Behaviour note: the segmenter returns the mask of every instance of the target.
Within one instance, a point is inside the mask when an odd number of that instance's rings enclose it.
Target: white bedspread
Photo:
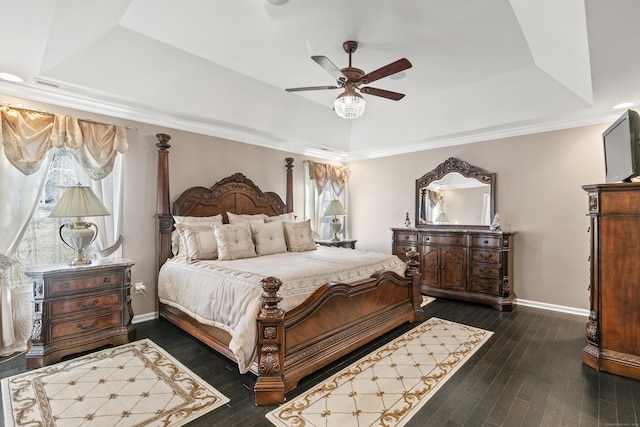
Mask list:
[[[389,270],[403,275],[407,265],[395,256],[383,253],[321,246],[317,250],[304,252],[290,252],[230,261],[200,261],[189,263],[182,257],[175,257],[167,261],[160,270],[158,285],[158,297],[161,302],[180,309],[204,324],[212,325],[227,331],[232,337],[229,347],[236,356],[241,373],[248,372],[256,353],[257,331],[256,317],[260,311],[261,279],[271,276],[279,278],[283,283],[279,293],[284,297],[280,305],[286,311],[292,309],[306,299],[317,288],[330,281],[349,283],[370,277],[374,273],[381,270]]]

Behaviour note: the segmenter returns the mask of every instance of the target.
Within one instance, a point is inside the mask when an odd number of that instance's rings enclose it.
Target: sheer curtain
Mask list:
[[[127,145],[125,129],[121,127],[79,121],[71,117],[3,106],[0,110],[0,180],[3,190],[0,194],[0,257],[0,317],[1,323],[0,356],[26,349],[28,336],[18,336],[24,329],[24,313],[16,313],[14,309],[20,305],[14,299],[14,290],[18,285],[9,279],[7,269],[15,263],[14,255],[41,196],[53,156],[54,148],[68,146],[89,175],[99,170],[108,175],[114,167],[118,154],[126,151]],[[119,187],[115,190],[118,209],[121,205],[122,185],[121,178],[114,180]],[[115,222],[114,229],[119,229],[121,218]],[[105,243],[104,249],[110,245]]]
[[[309,161],[305,161],[304,165],[305,171],[305,205],[306,209],[305,216],[310,220],[311,226],[316,238],[323,239],[330,239],[332,235],[328,225],[328,221],[324,220],[323,214],[329,202],[334,199],[340,200],[346,210],[346,189],[350,172],[349,168],[345,167]]]

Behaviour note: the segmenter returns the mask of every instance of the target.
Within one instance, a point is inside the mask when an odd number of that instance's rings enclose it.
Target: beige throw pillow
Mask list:
[[[242,222],[237,224],[232,224],[214,225],[213,228],[218,248],[218,259],[223,260],[231,260],[255,257],[257,256],[252,238],[251,228],[249,222]]]
[[[180,233],[184,245],[181,251],[189,261],[202,260],[207,260],[216,259],[218,255],[216,238],[211,225],[204,224],[200,225],[177,224],[176,227]]]
[[[313,250],[317,249],[312,233],[309,220],[301,222],[282,222],[285,232],[285,236],[289,251],[294,252],[299,252]]]
[[[174,215],[173,217],[176,225],[177,237],[173,234],[171,238],[172,244],[172,251],[174,256],[178,255],[182,249],[186,248],[187,245],[182,234],[177,226],[178,224],[191,225],[207,226],[211,228],[213,224],[223,224],[222,214],[218,214],[219,215],[201,217],[185,216],[180,216]]]
[[[278,253],[287,252],[287,246],[284,234],[283,226],[281,222],[272,222],[270,223],[251,223],[251,227],[256,247],[256,251],[258,255],[266,255]]]
[[[282,222],[294,222],[295,220],[295,216],[293,212],[289,213],[287,213],[279,215],[273,216],[266,216],[264,220],[266,222],[275,222],[273,221]]]
[[[227,216],[230,224],[237,224],[242,222],[259,223],[264,223],[265,221],[266,215],[262,214],[248,215],[250,214],[236,214],[227,212]]]

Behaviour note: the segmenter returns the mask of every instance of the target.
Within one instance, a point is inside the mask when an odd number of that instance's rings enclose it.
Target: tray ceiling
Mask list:
[[[534,132],[612,121],[622,112],[611,110],[615,103],[640,100],[640,60],[635,47],[640,37],[640,2],[632,0],[535,0],[465,0],[454,2],[430,0],[331,0],[315,1],[293,0],[278,6],[263,0],[109,0],[37,0],[25,2],[1,0],[0,29],[0,70],[23,76],[25,83],[0,82],[0,93],[296,152],[347,159],[367,158]],[[340,119],[331,109],[340,90],[287,93],[284,88],[335,84],[333,78],[309,57],[324,54],[341,69],[349,64],[341,43],[356,39],[360,44],[353,56],[353,65],[367,72],[406,56],[414,68],[376,82],[372,86],[407,94],[398,102],[366,95],[367,106],[363,117],[355,120]]]

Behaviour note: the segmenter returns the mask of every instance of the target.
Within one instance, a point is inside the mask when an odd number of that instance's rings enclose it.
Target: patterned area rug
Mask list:
[[[425,403],[490,337],[492,332],[432,317],[382,348],[377,350],[336,374],[321,384],[265,415],[275,426],[368,426],[379,425],[399,427],[405,425],[410,419]]]
[[[96,352],[74,359],[23,373],[1,381],[5,426],[76,426],[83,425],[106,426],[180,426],[226,403],[230,400],[217,391],[148,339]]]

